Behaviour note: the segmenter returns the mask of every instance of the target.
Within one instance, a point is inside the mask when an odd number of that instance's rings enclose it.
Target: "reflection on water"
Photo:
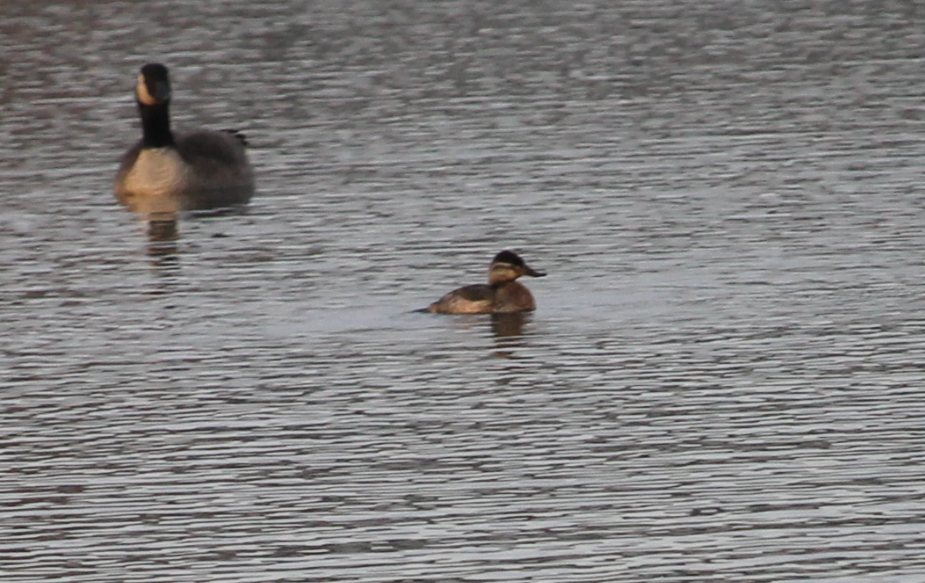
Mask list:
[[[178,227],[179,218],[177,213],[160,213],[147,217],[148,254],[153,257],[157,257],[162,264],[166,258],[175,259],[177,255]]]
[[[373,2],[300,4],[281,2],[190,3],[3,3],[0,7],[4,114],[0,122],[0,280],[0,491],[4,581],[397,581],[716,582],[925,580],[923,348],[923,159],[923,15],[910,3],[757,3],[645,1],[566,3]],[[138,137],[130,77],[154,57],[167,63],[183,93],[177,127],[243,127],[261,188],[245,212],[140,221],[116,205],[110,190],[121,152]],[[501,248],[522,248],[557,276],[534,288],[537,312],[452,318],[415,313],[459,277],[459,257],[487,257]]]
[[[527,345],[522,338],[525,332],[525,327],[530,323],[532,313],[516,312],[514,313],[499,313],[489,315],[492,333],[495,337],[496,350],[493,352],[493,356],[501,358],[509,358],[517,356],[516,349]]]
[[[530,313],[499,313],[490,315],[492,332],[497,338],[518,337],[522,335],[525,323],[529,322],[531,316]]]

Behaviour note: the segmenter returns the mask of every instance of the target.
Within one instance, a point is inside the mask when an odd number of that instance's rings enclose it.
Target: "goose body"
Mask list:
[[[175,135],[170,128],[169,105],[171,94],[166,67],[158,64],[149,64],[142,68],[136,88],[136,97],[142,122],[143,138],[124,154],[115,182],[114,191],[117,199],[132,211],[142,213],[172,212],[194,210],[205,210],[244,204],[249,201],[254,192],[254,175],[247,156],[244,137],[234,132],[203,130]]]

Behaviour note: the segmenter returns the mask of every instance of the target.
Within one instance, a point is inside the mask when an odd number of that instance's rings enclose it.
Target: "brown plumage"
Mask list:
[[[464,286],[445,295],[426,309],[431,313],[460,314],[506,313],[532,311],[536,309],[535,301],[530,291],[515,280],[524,275],[542,278],[545,274],[532,269],[516,254],[510,251],[503,251],[495,256],[489,269],[488,284],[476,284]]]

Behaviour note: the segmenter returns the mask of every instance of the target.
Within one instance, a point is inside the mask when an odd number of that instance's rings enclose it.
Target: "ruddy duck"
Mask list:
[[[213,209],[246,203],[254,193],[254,176],[246,154],[244,137],[236,132],[204,130],[174,135],[170,128],[169,107],[171,92],[167,68],[160,64],[146,64],[141,70],[135,92],[143,129],[143,138],[124,154],[115,182],[114,189],[117,199],[134,212],[150,213]]]
[[[490,266],[488,276],[488,284],[477,284],[465,286],[447,294],[427,308],[430,313],[456,314],[507,313],[533,311],[536,307],[535,301],[529,290],[515,280],[521,276],[543,277],[545,273],[532,270],[516,253],[509,251],[502,251],[495,256]]]

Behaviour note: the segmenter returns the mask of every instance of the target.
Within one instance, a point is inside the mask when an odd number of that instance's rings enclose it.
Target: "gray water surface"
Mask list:
[[[925,310],[925,199],[920,191],[925,159],[925,15],[915,2],[410,2],[177,2],[5,3],[0,8],[0,509],[0,573],[4,582],[495,582],[919,582],[925,580]],[[149,241],[144,224],[117,205],[110,189],[120,154],[139,137],[132,89],[139,66],[155,59],[171,67],[176,127],[239,128],[250,137],[259,193],[245,212],[181,219],[174,242]],[[540,309],[522,318],[442,317],[414,312],[456,286],[483,281],[490,257],[508,247],[550,276],[528,281]]]

